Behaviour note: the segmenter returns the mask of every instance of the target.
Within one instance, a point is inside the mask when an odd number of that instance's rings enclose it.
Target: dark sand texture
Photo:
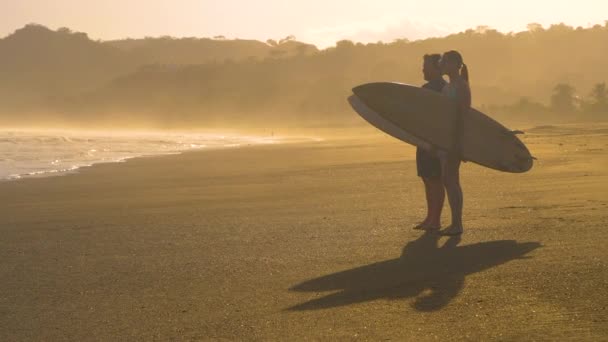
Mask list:
[[[308,144],[255,147],[132,160],[126,163],[99,165],[68,176],[0,183],[0,341],[40,340],[297,340],[328,339],[353,340],[608,340],[608,127],[569,126],[537,128],[522,138],[539,161],[529,174],[504,174],[467,163],[461,171],[465,197],[465,233],[461,240],[442,238],[410,229],[423,218],[423,189],[415,171],[412,148],[382,136]],[[448,223],[450,210],[445,210],[444,224]]]

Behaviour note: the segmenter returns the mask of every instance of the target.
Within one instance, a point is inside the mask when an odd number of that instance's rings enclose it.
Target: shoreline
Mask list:
[[[104,160],[78,166],[73,166],[65,169],[57,170],[35,171],[30,173],[9,175],[0,179],[0,183],[17,181],[27,179],[34,179],[64,176],[80,172],[80,170],[92,167],[101,164],[120,164],[133,159],[157,157],[176,155],[193,152],[202,152],[220,149],[239,148],[272,144],[302,144],[326,141],[338,141],[345,138],[339,136],[331,139],[314,136],[272,136],[276,139],[282,139],[285,141],[260,142],[256,143],[236,144],[239,146],[224,146],[202,147],[191,148],[177,151],[161,152],[124,157],[116,160]],[[593,129],[591,125],[582,123],[567,123],[563,124],[537,125],[523,129],[526,131],[536,132],[543,131],[578,130]],[[363,132],[362,138],[370,138],[375,141],[394,139],[378,131],[374,128],[367,127],[362,129],[347,130],[340,133],[343,134],[350,132],[351,136],[345,140],[357,141],[351,135]],[[600,122],[595,124],[608,128],[608,122]],[[58,133],[69,133],[69,131],[57,129],[52,132]],[[171,133],[180,133],[178,130]],[[259,140],[262,136],[256,136]],[[138,133],[141,134],[146,132],[144,131]]]
[[[125,163],[131,160],[142,158],[149,158],[162,157],[181,154],[189,152],[196,152],[194,151],[182,151],[180,152],[173,152],[154,154],[147,154],[129,157],[125,157],[117,160],[93,162],[93,163],[80,166],[74,166],[71,168],[59,170],[38,171],[30,173],[24,174],[10,175],[5,178],[0,178],[0,184],[4,182],[11,182],[32,179],[41,179],[46,178],[61,177],[79,173],[80,172],[85,169],[94,167],[98,165],[117,164]]]
[[[318,137],[279,136],[273,136],[271,140],[260,140],[265,138],[261,137],[243,136],[239,136],[240,139],[249,139],[238,143],[228,144],[221,146],[201,146],[185,148],[178,150],[171,151],[141,152],[142,153],[134,152],[132,156],[117,157],[111,160],[85,161],[80,165],[72,165],[68,167],[60,169],[52,169],[32,171],[27,173],[15,174],[10,174],[4,177],[0,177],[0,183],[5,182],[16,181],[24,179],[56,177],[76,173],[83,169],[92,167],[101,164],[118,164],[126,162],[132,159],[168,156],[192,152],[201,152],[220,149],[240,148],[254,146],[281,144],[307,143],[315,141],[323,141],[323,139]],[[252,139],[259,140],[256,142],[250,140]]]
[[[309,140],[305,140],[252,144],[245,144],[237,146],[211,147],[189,149],[181,151],[153,154],[141,155],[129,157],[114,161],[103,161],[81,166],[66,170],[57,170],[47,171],[32,175],[28,174],[20,175],[16,178],[0,178],[0,185],[8,183],[18,182],[32,180],[44,180],[76,175],[101,167],[117,167],[111,172],[117,172],[122,165],[148,159],[158,159],[159,161],[163,159],[178,156],[184,156],[208,153],[235,150],[255,150],[263,148],[310,147],[317,145],[324,147],[354,143],[355,139],[351,138],[342,139],[338,138],[331,139],[314,137]],[[415,151],[415,147],[400,142],[391,137],[379,135],[371,135],[374,142],[388,141],[392,144],[404,145],[404,151],[412,150],[414,153],[404,154],[403,161],[415,161]]]

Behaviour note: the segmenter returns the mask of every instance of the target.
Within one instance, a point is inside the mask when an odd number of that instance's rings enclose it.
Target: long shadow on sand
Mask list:
[[[521,243],[511,240],[494,241],[462,246],[458,246],[460,239],[455,237],[450,239],[439,248],[439,236],[433,232],[427,232],[418,239],[409,243],[404,247],[401,257],[331,274],[306,281],[291,288],[292,291],[309,292],[338,291],[331,294],[289,308],[288,310],[314,310],[342,306],[380,299],[416,298],[412,306],[419,311],[433,311],[441,309],[457,296],[463,287],[467,275],[486,270],[515,259],[524,259],[525,255],[540,247],[540,243],[535,242]]]

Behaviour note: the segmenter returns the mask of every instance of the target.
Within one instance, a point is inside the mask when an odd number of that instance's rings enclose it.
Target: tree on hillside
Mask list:
[[[575,88],[570,85],[565,83],[562,83],[555,86],[551,98],[551,107],[555,112],[560,113],[573,113],[576,109]]]
[[[295,39],[297,38],[293,35],[288,35],[288,36],[282,39],[280,39],[278,43],[279,45],[282,44],[293,41],[297,40]]]
[[[538,23],[529,23],[527,26],[527,30],[531,32],[541,32],[544,30],[542,25]]]
[[[479,34],[484,34],[488,32],[489,31],[493,30],[490,26],[484,25],[480,25],[476,27],[474,31]]]
[[[608,91],[606,83],[602,82],[595,85],[592,90],[590,96],[590,101],[586,105],[586,111],[593,113],[601,113],[608,112]]]
[[[336,47],[338,50],[342,50],[349,49],[353,48],[355,45],[352,41],[348,40],[341,40],[336,43]]]
[[[57,31],[58,33],[67,34],[71,34],[72,32],[72,30],[66,27],[60,27],[62,28],[58,28]]]
[[[592,91],[592,96],[596,103],[604,105],[607,103],[608,99],[608,92],[605,81],[604,83],[599,83],[595,85]]]
[[[397,45],[405,45],[411,42],[410,41],[410,40],[406,38],[397,38],[392,41],[392,44]]]

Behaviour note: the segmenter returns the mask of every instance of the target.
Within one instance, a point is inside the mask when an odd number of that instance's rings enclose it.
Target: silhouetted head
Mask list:
[[[439,66],[441,55],[437,54],[426,54],[423,58],[424,62],[423,63],[423,73],[425,81],[430,81],[441,77],[441,70]]]
[[[454,50],[450,50],[452,51],[445,52],[441,58],[440,65],[441,73],[451,76],[460,75],[465,81],[469,82],[468,68],[464,63],[462,55],[458,52]]]

